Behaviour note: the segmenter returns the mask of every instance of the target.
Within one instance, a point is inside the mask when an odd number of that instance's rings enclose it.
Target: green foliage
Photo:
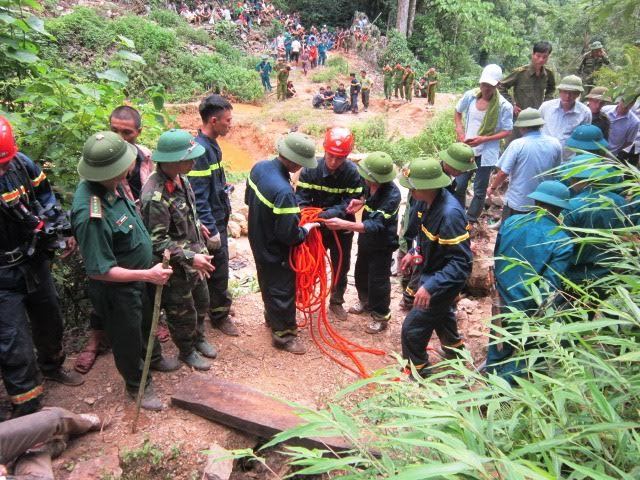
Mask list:
[[[327,61],[326,68],[318,69],[311,75],[311,81],[315,83],[321,83],[325,84],[334,83],[341,77],[346,77],[349,73],[349,64],[345,58],[336,56],[331,56]]]
[[[416,58],[408,46],[407,39],[396,30],[393,29],[388,32],[387,39],[387,46],[378,57],[378,63],[382,68],[385,64],[394,65],[399,62],[403,65],[416,63]]]
[[[173,28],[185,25],[188,25],[185,19],[177,13],[170,10],[162,9],[154,9],[149,13],[148,18],[163,27]]]
[[[96,53],[100,53],[107,49],[114,39],[116,34],[109,28],[108,23],[105,18],[101,17],[96,10],[85,7],[78,7],[72,12],[66,15],[60,17],[47,20],[46,24],[47,28],[57,39],[58,43],[62,45],[67,44],[75,47],[72,51],[68,53],[70,59],[76,48],[81,47]]]
[[[605,67],[596,72],[596,85],[608,87],[611,95],[614,99],[618,95],[623,95],[627,97],[636,95],[640,95],[640,48],[628,44],[625,49],[624,61],[625,61],[623,68],[615,68]]]
[[[214,26],[214,35],[216,39],[223,40],[227,42],[233,43],[237,42],[239,38],[237,26],[234,22],[222,20],[215,23]]]

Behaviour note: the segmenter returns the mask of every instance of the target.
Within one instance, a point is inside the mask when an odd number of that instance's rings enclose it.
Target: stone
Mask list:
[[[114,446],[106,449],[102,455],[90,458],[88,460],[77,462],[67,480],[99,480],[105,478],[120,479],[123,472],[120,466],[120,462],[118,452],[118,448]]]
[[[476,257],[473,262],[473,266],[471,274],[467,282],[467,289],[470,294],[474,296],[483,297],[489,295],[493,287],[490,272],[490,270],[493,265],[493,260],[489,257]]]
[[[248,236],[248,222],[246,221],[240,223],[241,229],[241,234],[244,236]]]
[[[236,209],[236,211],[237,213],[242,215],[246,220],[248,217],[248,206],[246,205],[242,205]]]
[[[238,254],[238,247],[237,242],[233,239],[228,239],[228,256],[230,260],[236,258]]]
[[[242,231],[241,227],[238,223],[233,221],[229,221],[228,226],[228,231],[229,235],[233,238],[239,238],[241,235]]]
[[[223,460],[218,460],[219,458],[226,457],[230,457],[231,453],[214,442],[207,451],[207,459],[203,474],[203,479],[208,480],[228,480],[230,477],[233,470],[233,458],[227,458]]]
[[[457,304],[457,309],[460,311],[473,312],[476,308],[477,302],[474,301],[468,298],[462,298]]]
[[[243,213],[235,212],[230,215],[230,221],[237,222],[235,223],[241,224],[247,221],[247,216],[242,214]]]

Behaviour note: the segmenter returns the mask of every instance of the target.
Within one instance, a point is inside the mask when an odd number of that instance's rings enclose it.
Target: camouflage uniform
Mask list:
[[[606,55],[598,57],[593,56],[592,52],[588,52],[583,57],[580,65],[578,69],[578,74],[582,79],[583,85],[587,94],[594,85],[594,73],[604,65],[609,65],[610,61]]]
[[[199,278],[192,266],[195,253],[208,254],[205,241],[200,230],[200,222],[196,219],[195,196],[187,178],[181,175],[174,180],[170,179],[159,167],[149,178],[143,187],[141,195],[142,217],[151,237],[154,255],[160,259],[166,248],[172,253],[170,263],[174,272],[163,291],[162,305],[166,312],[168,326],[173,340],[182,355],[186,356],[193,352],[196,344],[204,339],[204,320],[209,304],[209,296],[206,281]],[[180,178],[182,185],[177,182]]]

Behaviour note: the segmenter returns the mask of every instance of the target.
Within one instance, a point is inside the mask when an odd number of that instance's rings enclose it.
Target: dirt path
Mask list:
[[[257,440],[200,418],[185,411],[171,407],[159,413],[142,412],[139,431],[135,436],[129,432],[134,403],[125,400],[123,385],[114,365],[112,354],[101,355],[82,387],[68,388],[53,384],[47,384],[46,405],[58,405],[79,412],[95,412],[111,418],[111,425],[105,430],[71,442],[67,451],[55,463],[58,479],[104,478],[100,475],[101,464],[108,473],[117,471],[118,457],[126,457],[126,452],[138,452],[147,464],[142,478],[165,478],[188,479],[200,478],[205,460],[204,451],[214,442],[227,449],[255,447]],[[211,371],[197,374],[183,366],[177,373],[154,375],[156,390],[168,405],[176,384],[191,376],[217,377],[257,388],[264,392],[317,408],[323,407],[339,389],[354,381],[356,377],[327,358],[310,342],[307,331],[301,334],[310,349],[305,356],[296,357],[272,349],[269,332],[263,322],[263,306],[258,293],[243,293],[235,301],[236,321],[243,334],[237,338],[226,337],[208,328],[207,337],[220,351]],[[434,114],[427,111],[425,99],[415,99],[412,104],[386,103],[378,97],[382,80],[376,79],[378,87],[369,112],[358,115],[346,114],[339,116],[327,111],[313,110],[311,99],[318,86],[303,76],[301,70],[294,70],[292,77],[299,93],[297,97],[286,102],[277,102],[271,97],[261,106],[234,105],[234,128],[222,145],[225,158],[232,156],[234,170],[247,170],[254,162],[272,154],[277,137],[295,127],[303,130],[310,125],[348,125],[378,116],[383,117],[389,131],[404,136],[416,135]],[[364,330],[368,317],[350,315],[348,321],[334,325],[348,339],[388,352],[383,358],[364,354],[361,359],[370,371],[395,363],[393,353],[398,351],[401,325],[405,314],[397,308],[401,295],[397,278],[392,277],[392,319],[388,330],[377,336],[367,335]],[[482,319],[490,315],[490,301],[486,299],[463,300],[458,311],[461,330],[476,361],[483,357],[486,340]],[[246,237],[236,241],[237,254],[232,261],[232,282],[241,292],[244,285],[253,285],[253,262]],[[199,124],[197,104],[182,106],[178,118],[181,127],[196,130]],[[265,473],[251,472],[234,472],[233,479],[272,478]],[[450,107],[454,95],[438,94],[436,111]],[[243,188],[240,184],[231,198],[235,210],[242,206]],[[351,275],[345,303],[347,307],[357,301]],[[153,466],[154,448],[165,454],[157,466]],[[175,347],[169,342],[163,346],[166,354],[176,355]],[[348,57],[354,71],[362,67],[353,57]],[[155,445],[151,450],[141,447],[146,439]],[[478,243],[474,249],[488,248],[486,240]],[[75,356],[71,354],[66,363],[72,367]]]

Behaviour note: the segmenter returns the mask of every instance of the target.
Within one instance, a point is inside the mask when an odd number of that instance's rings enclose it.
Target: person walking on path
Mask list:
[[[467,211],[469,223],[476,223],[484,207],[485,196],[492,170],[498,160],[500,145],[500,141],[511,133],[513,126],[513,106],[497,92],[497,86],[502,76],[502,70],[498,65],[490,64],[485,67],[479,80],[479,88],[467,91],[457,105],[455,112],[455,120],[457,140],[465,143],[473,148],[478,168],[476,172],[473,187],[474,193],[472,201]],[[473,172],[467,172],[456,178],[456,196],[461,205],[465,205],[467,186]]]
[[[586,93],[589,93],[591,89],[595,86],[594,74],[601,68],[606,65],[610,65],[610,62],[602,44],[600,41],[593,41],[589,47],[589,51],[583,56],[580,64],[577,70],[577,75],[582,79],[582,83],[585,88]]]
[[[151,236],[154,259],[161,259],[165,250],[169,250],[173,273],[162,293],[162,306],[165,310],[171,336],[179,351],[179,360],[198,370],[208,370],[211,366],[199,355],[214,359],[218,353],[206,340],[204,334],[204,322],[209,306],[209,295],[206,281],[214,270],[212,258],[207,249],[202,226],[197,218],[194,193],[186,176],[193,166],[195,159],[205,153],[204,147],[196,142],[188,132],[183,130],[171,130],[161,135],[152,157],[157,164],[157,168],[144,185],[141,200],[141,210],[144,223]]]
[[[526,213],[532,209],[528,197],[543,180],[549,179],[554,174],[550,171],[560,165],[562,157],[562,147],[556,138],[544,135],[540,131],[544,123],[538,110],[530,108],[521,111],[514,125],[520,129],[522,136],[509,144],[497,163],[497,171],[492,183],[487,191],[487,196],[490,200],[502,183],[508,178],[509,182],[502,213],[503,221],[512,215]]]
[[[133,202],[127,198],[120,182],[125,178],[136,156],[135,148],[113,132],[101,132],[91,136],[85,143],[78,169],[81,179],[74,195],[71,213],[71,221],[89,280],[88,290],[92,305],[104,321],[104,326],[111,345],[116,366],[125,381],[126,392],[131,399],[136,399],[141,380],[143,359],[152,319],[153,304],[151,284],[164,286],[173,272],[171,268],[165,269],[160,262],[152,267],[152,242]],[[152,370],[168,372],[179,369],[178,360],[163,358],[159,342],[154,341],[151,365]],[[150,376],[141,403],[142,409],[161,410],[164,406],[154,391]]]
[[[383,83],[384,95],[386,100],[391,100],[392,91],[393,79],[394,74],[393,69],[388,63],[383,68]]]
[[[291,182],[290,175],[298,171],[303,167],[313,169],[317,167],[314,140],[300,133],[294,132],[280,139],[277,146],[279,154],[276,158],[259,162],[252,168],[248,178],[245,193],[245,202],[249,208],[249,217],[248,235],[251,249],[255,260],[258,281],[264,305],[265,322],[272,332],[272,342],[275,347],[294,354],[304,354],[307,350],[297,335],[296,312],[295,300],[296,296],[295,273],[289,265],[290,248],[302,243],[311,229],[319,227],[319,223],[309,223],[300,228],[300,210]]]
[[[272,91],[272,87],[270,81],[270,75],[272,70],[273,70],[266,54],[261,57],[261,61],[256,67],[256,69],[260,74],[261,81],[264,88],[265,92]]]
[[[411,102],[413,97],[413,91],[415,79],[415,73],[412,69],[410,65],[406,65],[402,81],[404,92],[404,98],[408,101],[406,102]]]
[[[404,100],[404,91],[403,82],[405,70],[400,63],[397,63],[394,71],[393,80],[394,96],[397,100],[398,96],[398,93],[400,93],[400,97]]]
[[[367,77],[367,72],[364,70],[361,71],[361,93],[364,110],[366,113],[368,110],[371,90],[373,86],[373,80],[371,77]]]
[[[187,174],[196,198],[196,209],[200,222],[206,227],[203,231],[209,252],[214,256],[213,262],[215,269],[208,280],[210,306],[209,311],[209,318],[214,328],[229,336],[239,336],[239,330],[231,318],[232,297],[228,289],[229,271],[229,262],[227,230],[231,209],[229,195],[230,191],[222,162],[222,151],[217,141],[217,137],[223,137],[230,131],[232,120],[232,106],[229,101],[219,95],[211,95],[203,100],[199,106],[199,112],[203,124],[194,140],[205,148],[205,154],[196,159],[193,169]]]
[[[286,66],[280,70],[277,75],[277,99],[284,102],[287,98],[287,85],[290,72],[291,68],[290,66]]]
[[[361,89],[361,85],[357,78],[355,73],[350,73],[350,94],[351,112],[354,114],[358,114],[358,99]]]
[[[428,108],[433,108],[435,104],[435,97],[437,88],[438,80],[437,70],[433,67],[428,70],[426,77],[428,86],[427,99],[428,97]]]

